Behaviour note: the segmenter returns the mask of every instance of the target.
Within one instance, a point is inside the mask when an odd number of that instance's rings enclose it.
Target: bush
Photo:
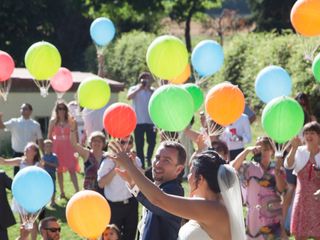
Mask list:
[[[239,34],[234,36],[224,47],[225,55],[225,62],[222,70],[211,79],[212,84],[225,81],[229,81],[238,85],[243,91],[250,103],[257,109],[261,109],[264,105],[256,96],[254,87],[255,79],[260,70],[269,65],[277,65],[282,67],[287,70],[291,77],[293,82],[293,89],[292,96],[295,96],[297,92],[306,92],[311,98],[312,106],[318,118],[320,117],[320,106],[317,106],[317,97],[319,97],[319,87],[316,83],[311,71],[311,62],[306,60],[305,56],[305,52],[311,53],[311,48],[317,46],[316,39],[305,39],[290,32],[280,35],[273,33],[261,33]]]

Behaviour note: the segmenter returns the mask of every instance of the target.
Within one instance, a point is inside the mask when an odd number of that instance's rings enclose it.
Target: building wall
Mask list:
[[[30,103],[33,107],[33,111],[32,118],[35,119],[50,117],[55,103],[57,99],[57,95],[53,92],[50,92],[46,98],[41,97],[39,92],[27,92],[23,93],[19,92],[17,93],[9,93],[7,103],[0,99],[0,110],[3,114],[3,121],[6,121],[12,118],[20,117],[20,107],[22,103],[26,102]],[[10,151],[10,143],[11,143],[10,139],[11,135],[10,132],[5,132],[7,131],[0,130],[0,153],[7,153],[9,147]],[[74,100],[74,92],[69,92],[71,93],[66,93],[62,98],[67,102]],[[118,93],[112,93],[111,96],[110,103],[117,102],[118,100]],[[44,128],[46,126],[41,126]]]

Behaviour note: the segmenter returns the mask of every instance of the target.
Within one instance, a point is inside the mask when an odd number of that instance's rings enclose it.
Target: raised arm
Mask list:
[[[292,139],[291,144],[291,148],[288,155],[287,156],[285,160],[285,168],[292,169],[294,168],[295,162],[295,155],[298,148],[301,144],[301,141],[299,137],[296,137]]]
[[[9,166],[19,166],[20,162],[21,164],[22,159],[20,157],[11,159],[7,159],[0,157],[0,165]]]
[[[127,95],[127,99],[129,100],[133,99],[138,92],[143,88],[142,84],[140,84],[135,87],[130,88]]]
[[[99,169],[98,172],[98,185],[100,188],[104,188],[105,186],[109,184],[115,175],[116,174],[115,170],[116,164],[109,159],[105,159],[101,164]]]
[[[53,135],[54,120],[51,119],[49,123],[48,131],[47,138],[53,140],[53,138],[52,133]]]
[[[90,153],[89,149],[86,148],[79,144],[77,140],[77,127],[76,122],[75,120],[71,120],[70,123],[71,127],[70,128],[70,137],[71,143],[75,150],[77,151],[84,161],[85,162],[86,162],[88,158]]]
[[[179,197],[174,195],[170,195],[163,192],[141,173],[130,159],[129,157],[118,143],[113,142],[109,144],[110,149],[112,149],[115,154],[112,158],[128,171],[134,181],[139,188],[152,204],[174,215],[179,216],[186,219],[192,219],[205,224],[209,222],[212,224],[217,223],[222,219],[226,217],[226,210],[220,203],[211,201],[207,201],[193,198],[189,198]]]
[[[275,174],[276,186],[277,190],[281,193],[285,191],[287,187],[287,184],[285,179],[285,175],[283,174],[282,173],[281,169],[283,165],[283,157],[277,156],[276,157],[276,161]]]
[[[239,154],[235,159],[236,160],[231,161],[230,164],[236,171],[238,171],[242,165],[242,164],[245,160],[247,156],[250,152],[254,152],[257,147],[255,146],[250,146],[252,147],[248,147]]]
[[[3,117],[3,113],[1,111],[0,113],[0,129],[4,129],[5,127],[5,125],[4,125],[2,117]]]

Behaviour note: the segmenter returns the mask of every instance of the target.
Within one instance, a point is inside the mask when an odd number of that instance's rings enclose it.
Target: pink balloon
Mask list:
[[[15,66],[15,64],[11,56],[7,53],[3,51],[0,51],[0,82],[3,82],[9,79],[14,70]]]
[[[50,81],[50,83],[52,87],[55,91],[61,92],[65,92],[69,90],[72,86],[73,82],[72,74],[71,73],[67,68],[61,67],[56,74]]]

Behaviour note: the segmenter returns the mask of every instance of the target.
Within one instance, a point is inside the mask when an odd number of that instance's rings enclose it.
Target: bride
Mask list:
[[[116,169],[117,173],[127,181],[134,181],[144,195],[148,198],[150,202],[172,214],[189,220],[179,231],[179,240],[208,240],[212,239],[217,240],[225,240],[229,239],[236,240],[245,240],[245,231],[239,182],[235,170],[228,165],[224,164],[224,160],[214,151],[206,151],[196,156],[192,162],[190,173],[188,179],[191,197],[180,197],[164,193],[142,174],[133,163],[121,145],[116,142],[112,142],[108,145],[113,152],[112,159],[125,169]]]

